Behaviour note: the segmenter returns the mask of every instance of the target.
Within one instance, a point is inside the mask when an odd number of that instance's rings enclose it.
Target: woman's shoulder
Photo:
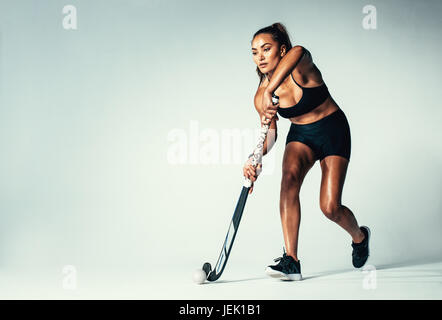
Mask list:
[[[269,83],[265,83],[268,82],[267,79],[264,79],[259,85],[256,91],[254,99],[255,105],[257,105],[257,103],[260,103],[264,92],[268,84]]]
[[[303,48],[304,53],[300,61],[292,72],[292,76],[295,77],[302,86],[306,86],[317,85],[323,82],[322,75],[320,71],[313,61],[312,55],[310,51],[304,47]]]
[[[302,53],[300,60],[298,64],[300,66],[312,63],[312,56],[309,50],[304,46],[300,45],[297,45],[292,48],[301,51]]]
[[[262,81],[259,84],[257,88],[255,96],[259,95],[260,93],[262,96],[262,93],[266,88],[268,86],[269,82],[267,78],[268,77],[264,77]]]

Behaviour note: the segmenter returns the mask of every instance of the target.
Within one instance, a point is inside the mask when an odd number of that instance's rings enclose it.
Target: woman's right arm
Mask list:
[[[275,115],[271,122],[263,148],[263,155],[267,154],[271,149],[276,141],[277,137],[277,125],[276,123],[279,119],[277,115]],[[243,172],[244,176],[252,181],[252,185],[249,191],[249,195],[253,190],[253,185],[256,180],[260,170],[262,168],[262,164],[258,164],[258,173],[256,168],[253,167],[249,158],[243,168]],[[263,115],[263,111],[261,106],[262,94],[265,88],[260,88],[256,94],[254,100],[255,108],[258,113],[260,121],[261,126],[261,120]]]
[[[263,155],[267,154],[271,149],[275,143],[277,139],[277,125],[276,121],[280,120],[279,119],[277,114],[276,113],[270,124],[270,125],[266,140],[265,139],[263,150]],[[254,101],[255,108],[259,115],[260,123],[261,126],[261,120],[264,115],[264,113],[263,109],[261,105],[262,97],[263,91],[264,93],[265,88],[259,88],[255,96]]]

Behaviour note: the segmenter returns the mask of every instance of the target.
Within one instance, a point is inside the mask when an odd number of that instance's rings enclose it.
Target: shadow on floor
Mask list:
[[[420,265],[442,262],[442,257],[425,257],[425,258],[405,260],[391,263],[383,264],[371,264],[378,270],[385,270]],[[357,270],[363,271],[363,268],[358,269],[352,268],[348,268],[344,269],[341,269],[322,272],[309,276],[303,277],[304,280],[317,278],[345,273],[351,272]],[[370,265],[370,261],[368,261],[367,265]]]
[[[341,269],[326,271],[317,273],[317,274],[307,276],[303,276],[303,280],[308,280],[312,279],[317,278],[334,275],[351,272],[355,270],[356,269],[344,268],[346,269]]]
[[[377,270],[384,270],[396,268],[406,267],[410,266],[427,264],[436,263],[442,262],[442,257],[424,257],[426,258],[415,259],[411,259],[392,263],[384,264],[376,264],[375,266]]]
[[[204,285],[211,284],[234,283],[248,281],[253,281],[260,280],[269,279],[269,278],[265,276],[260,276],[262,277],[257,277],[241,279],[231,280],[218,280],[214,282],[207,282],[203,283]]]
[[[427,258],[414,259],[406,260],[392,263],[382,264],[371,264],[378,270],[385,270],[411,266],[435,263],[442,262],[442,257],[425,257]],[[352,268],[345,268],[341,269],[332,270],[316,273],[312,275],[303,276],[303,280],[307,280],[346,273],[352,272],[358,270],[358,269]],[[235,283],[248,281],[265,280],[271,280],[271,278],[264,275],[264,276],[232,280],[219,280],[215,282],[205,282],[204,285],[211,284],[218,284]],[[359,270],[363,271],[363,267]]]

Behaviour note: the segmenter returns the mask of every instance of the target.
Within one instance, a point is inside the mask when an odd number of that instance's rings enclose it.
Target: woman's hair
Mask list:
[[[252,42],[255,37],[260,34],[267,33],[265,34],[270,34],[272,36],[273,40],[279,44],[279,46],[278,50],[283,45],[287,46],[286,47],[286,52],[290,50],[292,48],[292,44],[291,43],[290,38],[284,25],[278,22],[271,25],[263,28],[259,30],[253,35]],[[263,80],[265,76],[259,69],[257,66],[256,70],[260,79],[260,85]]]

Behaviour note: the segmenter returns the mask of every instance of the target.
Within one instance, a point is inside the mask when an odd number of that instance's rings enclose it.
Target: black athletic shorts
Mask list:
[[[310,147],[314,152],[317,159],[321,160],[327,156],[332,155],[338,155],[350,160],[351,148],[351,141],[350,128],[346,117],[344,113],[340,108],[338,110],[315,122],[301,125],[292,123],[286,139],[286,145],[293,141],[298,141],[303,143]]]

